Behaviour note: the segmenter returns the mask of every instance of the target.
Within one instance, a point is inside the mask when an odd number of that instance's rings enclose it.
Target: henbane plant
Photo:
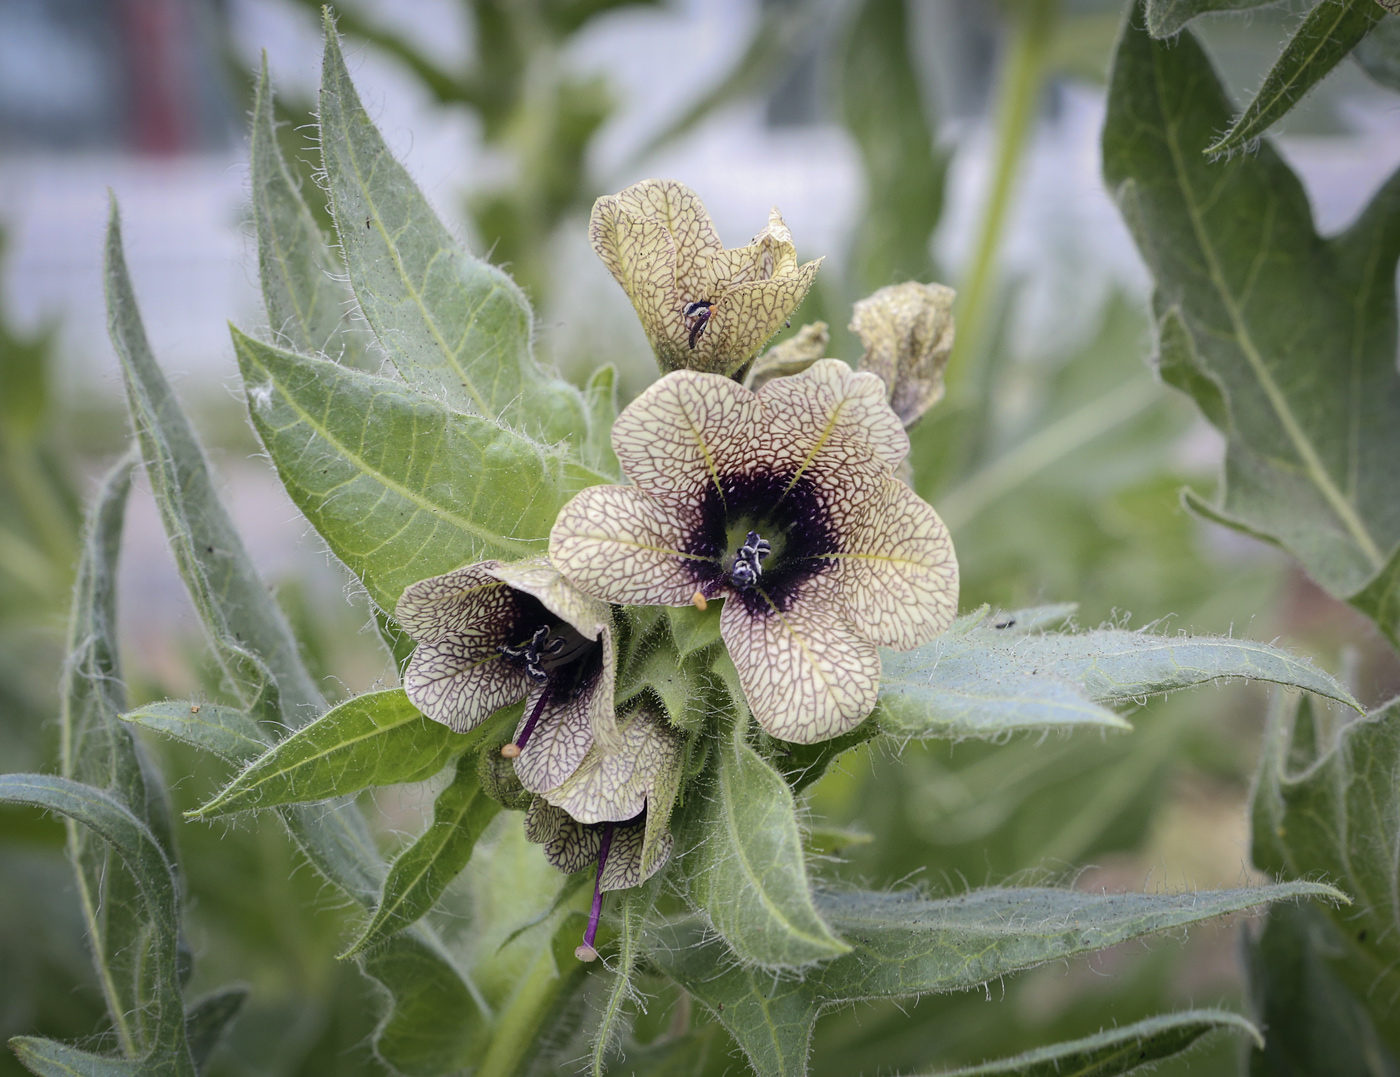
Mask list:
[[[122,361],[139,452],[221,675],[219,701],[175,700],[127,711],[115,659],[113,566],[132,463],[119,465],[93,508],[73,607],[63,776],[4,775],[0,798],[64,814],[119,1055],[22,1038],[13,1047],[34,1073],[199,1073],[239,1000],[183,998],[178,828],[254,811],[281,823],[319,876],[354,908],[359,928],[342,952],[383,988],[384,1010],[364,1030],[391,1073],[514,1075],[583,1063],[594,1072],[697,1072],[719,1028],[758,1074],[803,1075],[819,1015],[852,1002],[971,989],[1024,969],[1271,902],[1349,898],[1278,855],[1279,882],[1189,893],[1094,893],[1055,887],[993,887],[940,896],[913,889],[861,890],[825,879],[805,840],[802,797],[842,753],[863,742],[1006,737],[1020,731],[1131,730],[1115,705],[1229,677],[1270,681],[1360,711],[1345,687],[1285,649],[1242,639],[1063,629],[1069,608],[959,612],[954,536],[905,481],[910,426],[939,401],[953,332],[950,289],[924,281],[889,286],[858,304],[852,318],[867,351],[857,369],[824,354],[825,331],[813,325],[765,352],[817,274],[776,212],[750,246],[726,249],[696,195],[678,181],[645,180],[597,203],[590,238],[637,308],[662,376],[619,412],[607,366],[574,387],[533,355],[529,303],[505,273],[461,249],[388,149],[360,103],[327,19],[319,136],[336,239],[323,236],[277,152],[266,71],[252,122],[253,194],[267,332],[232,330],[250,421],[290,497],[366,594],[402,682],[328,707],[216,494],[207,460],[146,342],[113,208],[105,264],[112,337]],[[1202,1010],[1157,1017],[977,1070],[1010,1074],[1079,1063],[1111,1074],[1178,1053],[1218,1028],[1260,1034],[1240,1015]],[[136,730],[184,741],[226,767],[225,786],[179,826],[170,819]],[[356,794],[370,787],[433,780],[433,820],[386,865]],[[666,978],[684,1001],[669,1032],[642,1043],[633,1028],[639,976]],[[539,887],[526,856],[562,871],[539,916],[512,921],[479,894]],[[378,375],[343,363],[344,309],[362,317],[387,363]],[[479,873],[469,937],[453,936],[436,908],[464,870]],[[1279,776],[1259,812],[1287,812],[1291,785]],[[509,834],[544,848],[502,856]],[[348,287],[324,270],[342,263]]]

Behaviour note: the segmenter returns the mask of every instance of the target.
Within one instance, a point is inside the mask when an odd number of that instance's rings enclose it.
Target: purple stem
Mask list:
[[[601,839],[594,896],[589,920],[584,937],[584,945],[592,948],[595,940],[600,918],[602,899],[601,882],[613,834],[613,825],[610,821],[604,827]]]
[[[531,714],[525,726],[515,741],[516,746],[523,752],[539,720],[550,695],[550,684],[546,683],[543,687]]]

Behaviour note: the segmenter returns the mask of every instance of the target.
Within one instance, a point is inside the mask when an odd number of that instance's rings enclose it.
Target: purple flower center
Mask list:
[[[524,750],[547,705],[565,703],[592,689],[602,671],[602,643],[589,639],[549,611],[533,596],[516,592],[516,613],[502,633],[507,642],[498,645],[497,650],[504,659],[524,672],[540,689],[528,720],[514,743],[515,751],[502,750],[511,759]]]
[[[794,480],[792,473],[761,471],[722,476],[718,486],[709,486],[697,505],[696,524],[686,537],[683,549],[695,559],[687,562],[700,592],[708,598],[727,590],[754,616],[768,615],[773,608],[786,613],[801,584],[830,567],[829,555],[840,552],[839,538],[822,492],[806,475]]]

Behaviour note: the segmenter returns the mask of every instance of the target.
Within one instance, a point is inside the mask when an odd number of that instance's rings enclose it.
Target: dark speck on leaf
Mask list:
[[[1000,621],[994,622],[993,627],[997,629],[1004,629],[1009,628],[1015,625],[1016,619],[1013,617]]]
[[[1361,929],[1357,935],[1357,941],[1360,943],[1364,943],[1368,936],[1368,929]]]

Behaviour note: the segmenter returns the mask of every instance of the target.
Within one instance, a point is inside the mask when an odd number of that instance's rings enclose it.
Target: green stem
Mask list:
[[[565,965],[561,968],[560,951],[571,951],[573,939],[561,940],[555,937],[542,948],[516,990],[498,1016],[487,1052],[475,1071],[476,1077],[514,1077],[524,1069],[537,1045],[540,1031],[553,1008],[567,989],[581,979],[587,966],[569,956],[563,958]],[[580,900],[577,895],[562,910],[564,927],[556,928],[556,936],[560,930],[574,930],[568,912],[579,910]],[[591,901],[591,888],[581,888],[578,892]]]
[[[945,376],[950,387],[956,387],[963,372],[978,360],[985,345],[986,323],[996,284],[996,262],[1016,180],[1046,75],[1046,64],[1056,19],[1058,0],[1024,0],[1013,8],[1011,38],[1004,62],[1000,68],[996,93],[996,160],[992,185],[985,205],[971,268],[961,285],[957,313],[957,341]]]

